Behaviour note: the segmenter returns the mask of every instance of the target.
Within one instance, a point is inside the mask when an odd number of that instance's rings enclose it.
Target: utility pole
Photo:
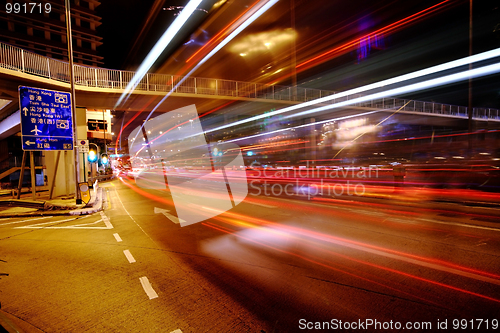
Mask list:
[[[294,100],[296,100],[298,96],[297,95],[297,81],[296,60],[296,39],[292,37],[291,63],[292,77],[292,84],[293,94]],[[290,17],[292,33],[296,34],[295,33],[295,4],[294,0],[290,0]]]
[[[106,133],[107,129],[105,117],[105,111],[103,108],[103,129],[104,145],[104,153],[107,154],[107,148]]]
[[[73,139],[73,147],[75,162],[75,194],[76,204],[81,204],[82,202],[80,195],[78,183],[79,183],[79,157],[77,143],[77,136],[76,111],[74,78],[73,57],[72,36],[71,25],[70,2],[69,0],[65,0],[66,14],[67,41],[68,45],[68,55],[70,71],[71,100],[71,104],[73,123],[72,121]]]
[[[472,134],[474,130],[472,115],[473,115],[472,90],[472,80],[473,79],[469,78],[468,83],[468,139],[469,153],[471,153],[473,139]],[[472,56],[473,50],[473,0],[469,0],[469,56]],[[472,63],[469,63],[469,71],[472,70]]]

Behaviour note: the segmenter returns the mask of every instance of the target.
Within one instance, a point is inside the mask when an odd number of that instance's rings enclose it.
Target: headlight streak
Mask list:
[[[184,8],[174,21],[168,28],[152,49],[148,54],[131,80],[126,87],[124,92],[118,100],[114,108],[117,108],[125,98],[129,96],[151,67],[185,23],[203,0],[191,0]]]
[[[486,299],[500,304],[500,300],[495,298],[439,282],[424,278],[387,267],[360,260],[328,250],[321,249],[331,255],[338,256],[347,260],[359,263],[396,274],[401,275],[424,282],[432,284],[448,289]],[[206,221],[203,225],[222,231],[272,249],[281,252],[285,253],[316,264],[325,267],[380,285],[384,285],[336,268],[331,265],[337,265],[322,258],[312,259],[299,254],[284,250],[276,247],[241,235],[231,230]],[[387,249],[382,249],[385,251],[401,254],[412,258],[416,258],[442,263],[446,266],[458,267],[467,271],[471,271],[484,274],[480,281],[484,281],[498,285],[500,285],[500,281],[484,277],[484,275],[492,276],[498,279],[500,276],[463,267],[442,261],[425,258]],[[271,225],[286,232],[309,237],[311,233],[318,234],[322,234],[303,229],[292,227],[271,222],[259,223],[259,225]],[[358,246],[347,245],[344,241],[334,242],[326,240],[327,242],[356,249],[366,252],[362,247]],[[436,265],[423,265],[415,260],[404,260],[407,262],[433,269],[442,270]],[[444,271],[475,279],[472,275],[462,272],[453,272],[453,269],[444,269]],[[241,215],[227,212],[219,216],[213,218],[226,223],[229,221],[224,221],[225,215]],[[325,241],[325,238],[330,239],[342,239],[337,237],[324,234],[322,238],[314,237],[311,238]],[[369,253],[381,255],[376,249],[375,251],[368,251]],[[328,264],[317,261],[319,259],[326,260]],[[363,244],[358,242],[347,240],[348,243],[352,243]],[[366,245],[370,248],[381,248],[376,246]],[[388,286],[384,286],[390,289],[403,292]],[[263,228],[258,225],[252,228]],[[250,217],[249,220],[255,220],[255,218]],[[401,259],[390,255],[394,259]],[[387,254],[382,254],[382,256],[387,256]],[[419,298],[418,296],[412,295],[413,296]]]
[[[146,108],[154,101],[155,97],[153,97],[148,101],[142,109],[142,110],[136,112],[132,118],[131,118],[124,126],[122,121],[122,125],[123,125],[120,130],[120,131],[117,136],[115,144],[115,154],[119,153],[118,152],[117,150],[118,148],[118,144],[120,140],[123,130],[143,112],[145,108]],[[131,148],[134,143],[130,144],[129,144]],[[124,113],[124,117],[125,119],[125,115]]]
[[[438,65],[429,68],[406,74],[342,92],[295,105],[263,114],[224,125],[205,131],[205,133],[208,133],[239,125],[280,114],[310,106],[331,101],[332,100],[356,94],[409,80],[432,74],[462,66],[468,65],[473,63],[486,60],[500,56],[500,48],[488,51],[479,54]],[[332,108],[351,105],[353,100],[326,106],[326,109],[319,108],[314,112],[317,112]],[[461,80],[470,78],[473,73],[468,71],[455,74],[459,75]],[[489,66],[486,66],[473,70],[477,76]],[[379,95],[385,97],[389,96],[383,92],[371,95],[368,100],[374,99],[373,95]],[[421,82],[410,86],[420,85],[418,89],[425,89],[430,87],[421,87]],[[440,85],[452,82],[441,81]],[[449,78],[453,75],[449,75],[448,78],[458,80],[456,77]],[[440,83],[429,79],[436,85]],[[359,100],[353,103],[359,103]],[[498,66],[497,64],[491,66]],[[439,78],[434,80],[441,80]],[[403,89],[404,87],[396,89]]]
[[[307,256],[281,249],[275,246],[258,241],[242,235],[228,228],[208,222],[202,223],[202,224],[202,225],[237,237],[248,241],[271,249],[300,259],[347,275],[388,289],[400,293],[419,299],[427,303],[432,304],[449,309],[446,304],[440,304],[428,299],[423,298],[417,295],[409,293],[407,291],[395,288],[393,286],[398,283],[379,277],[369,273],[368,274],[364,271],[360,271],[351,267],[332,262],[321,258],[315,258],[311,255],[314,258],[307,257]],[[339,256],[345,259],[351,260],[353,259],[331,251],[327,251],[331,254]],[[389,284],[384,284],[374,279],[385,280]],[[381,266],[377,266],[378,269],[387,270],[387,269]],[[350,270],[361,274],[358,275],[348,271]],[[372,276],[373,280],[366,277],[367,275]],[[422,290],[417,290],[415,291],[421,294]],[[429,279],[424,282],[434,282]],[[215,219],[221,220],[220,215]],[[416,276],[408,275],[412,277],[419,279]],[[337,267],[341,267],[347,270],[343,270]],[[408,286],[402,286],[407,290]],[[318,260],[327,261],[325,263]],[[394,271],[395,273],[399,271]],[[404,274],[406,273],[398,272]]]
[[[283,225],[257,218],[243,215],[231,212],[224,212],[221,216],[214,219],[229,218],[241,226],[247,226],[253,224],[258,224],[254,227],[263,228],[259,226],[270,226],[277,229],[277,236],[284,232],[288,234],[304,236],[317,240],[329,243],[348,247],[353,249],[399,260],[407,258],[406,262],[422,266],[433,269],[442,270],[462,276],[499,285],[500,283],[498,275],[454,264],[446,261],[423,257],[355,241],[295,227]],[[496,302],[500,302],[500,300],[477,293],[442,283],[416,276],[393,269],[377,265],[338,254],[334,252],[329,251],[331,254],[343,257],[346,259],[376,268],[415,279],[449,289]],[[319,262],[310,258],[286,251],[280,249],[251,239],[248,240],[297,257],[310,262],[332,269],[339,271],[340,270],[330,265]],[[146,192],[139,189],[134,189],[134,186],[121,179],[124,184],[130,187],[140,194],[160,202],[171,204],[169,201],[162,198],[158,198]],[[347,272],[343,273],[390,288],[392,288],[379,283]],[[210,226],[210,223],[203,223],[203,225]],[[438,266],[448,267],[448,269],[444,269]],[[424,264],[429,262],[429,266]],[[224,232],[228,231],[220,230]]]
[[[151,194],[143,190],[131,183],[124,179],[120,177],[120,181],[125,185],[137,193],[149,199],[171,206],[173,206],[173,201]]]
[[[376,110],[378,111],[371,111],[359,114],[335,118],[322,121],[314,122],[302,125],[276,130],[274,131],[257,134],[244,137],[225,141],[226,143],[230,143],[239,141],[258,137],[273,134],[282,132],[287,131],[291,129],[295,129],[307,127],[325,123],[352,118],[376,113],[381,111]],[[206,131],[209,132],[211,131]]]
[[[500,71],[500,63],[490,65],[445,76],[397,88],[395,88],[381,92],[365,96],[327,106],[321,107],[306,111],[300,112],[296,114],[287,116],[286,118],[296,117],[331,109],[354,104],[391,96],[395,96],[412,92],[431,88],[460,81],[497,73]]]
[[[366,134],[368,132],[363,132],[348,143],[343,146],[333,157],[334,158],[335,158],[346,148],[350,147],[350,144],[354,143],[357,140]],[[389,116],[385,118],[381,121],[375,125],[375,129],[377,127],[393,116],[401,110],[408,104],[411,102],[409,101],[406,103],[397,110],[389,115]]]
[[[156,110],[177,88],[179,86],[195,71],[203,64],[207,61],[216,53],[247,27],[252,23],[265,12],[280,0],[270,0],[253,14],[252,16],[245,21],[237,28],[230,34],[207,55],[192,68],[190,72],[183,77],[157,104],[152,110],[145,120],[148,121],[151,116]],[[144,124],[141,125],[144,126]]]
[[[249,221],[261,225],[268,225],[279,229],[283,229],[288,232],[310,237],[319,240],[343,246],[370,253],[421,265],[439,270],[445,270],[438,266],[443,266],[447,268],[445,271],[453,273],[462,276],[491,283],[491,284],[500,285],[500,275],[474,269],[458,265],[441,260],[429,258],[389,249],[365,243],[321,233],[306,229],[280,224],[262,219],[231,212],[223,212],[221,216],[229,216]],[[426,263],[429,265],[422,265]]]
[[[386,285],[375,280],[368,279],[365,275],[370,275],[374,277],[372,274],[366,274],[366,272],[361,272],[345,265],[333,264],[330,262],[324,263],[293,252],[284,250],[272,245],[246,237],[228,228],[209,222],[204,222],[202,225],[237,237],[248,241],[271,249],[303,260],[353,277],[388,289],[396,292],[405,294],[435,305],[440,305],[429,300],[424,299],[418,296],[410,294],[406,291],[394,288],[390,285]],[[348,270],[353,270],[360,273],[359,275],[349,272]],[[337,267],[340,266],[347,270],[343,270]],[[221,220],[219,215],[215,220]],[[394,282],[390,281],[393,286]]]

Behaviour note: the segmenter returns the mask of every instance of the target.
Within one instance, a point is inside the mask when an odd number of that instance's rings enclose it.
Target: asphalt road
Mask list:
[[[359,202],[332,198],[294,199],[251,196],[230,211],[206,221],[183,227],[176,223],[175,210],[166,191],[137,189],[131,180],[116,180],[103,184],[107,200],[104,211],[90,216],[76,217],[68,216],[0,219],[0,261],[0,282],[0,300],[3,311],[19,320],[28,332],[174,332],[304,332],[313,328],[340,325],[345,330],[373,331],[392,327],[392,331],[417,331],[416,326],[434,331],[446,323],[449,331],[456,327],[492,332],[500,319],[500,229],[495,217],[426,208],[425,202],[419,207],[399,207],[387,202]]]

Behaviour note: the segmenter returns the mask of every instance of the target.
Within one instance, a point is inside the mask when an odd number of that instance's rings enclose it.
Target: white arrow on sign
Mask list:
[[[25,114],[25,116],[27,116],[28,108],[26,107],[24,107],[23,110]]]
[[[170,214],[169,215],[169,210],[154,207],[154,213],[156,214],[160,213],[162,214],[169,219],[174,223],[179,224],[179,223],[183,223],[185,222],[184,220]]]
[[[29,146],[29,145],[34,144],[37,142],[32,142],[28,140],[28,141],[25,142],[25,144]]]

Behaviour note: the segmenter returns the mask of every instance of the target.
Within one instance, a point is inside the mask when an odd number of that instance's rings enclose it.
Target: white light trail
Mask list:
[[[121,95],[116,104],[115,109],[122,102],[124,98],[128,97],[145,75],[178,32],[186,22],[191,15],[202,1],[203,0],[191,0],[184,8],[174,21],[165,32],[152,49],[142,63],[132,79],[125,88],[125,92]]]
[[[486,66],[449,75],[401,87],[388,90],[373,94],[334,104],[316,108],[291,115],[288,115],[286,118],[296,117],[319,112],[331,109],[377,99],[393,96],[431,88],[464,80],[492,74],[500,72],[500,63]]]
[[[485,52],[446,63],[421,70],[385,80],[332,95],[316,99],[274,111],[238,121],[230,124],[223,125],[213,129],[208,130],[204,133],[208,133],[239,125],[261,119],[267,117],[288,112],[313,105],[330,101],[331,100],[344,97],[378,88],[416,78],[446,70],[447,70],[477,62],[486,60],[500,56],[500,48],[499,48]],[[333,105],[329,105],[330,109]]]
[[[198,64],[175,85],[166,96],[163,97],[153,109],[147,118],[146,121],[153,112],[170,96],[173,91],[186,80],[189,76],[223,47],[228,43],[242,31],[247,27],[277,2],[280,0],[271,0],[259,9],[258,11],[245,21],[236,29],[221,42],[207,55],[200,61],[199,60]]]
[[[282,129],[277,130],[269,132],[261,133],[244,137],[226,141],[223,142],[226,143],[230,143],[247,139],[273,134],[286,131],[293,129],[296,129],[315,125],[336,121],[352,118],[357,117],[364,116],[375,113],[380,112],[378,111],[370,111],[370,112],[340,117],[317,122],[310,123]]]
[[[142,126],[148,121],[151,116],[156,110],[172,93],[179,86],[196,70],[203,64],[207,61],[216,53],[247,27],[270,8],[280,0],[271,0],[265,4],[260,8],[237,28],[222,41],[208,54],[187,74],[162,98],[152,110],[146,118]],[[140,131],[138,131],[134,139],[137,137]]]

